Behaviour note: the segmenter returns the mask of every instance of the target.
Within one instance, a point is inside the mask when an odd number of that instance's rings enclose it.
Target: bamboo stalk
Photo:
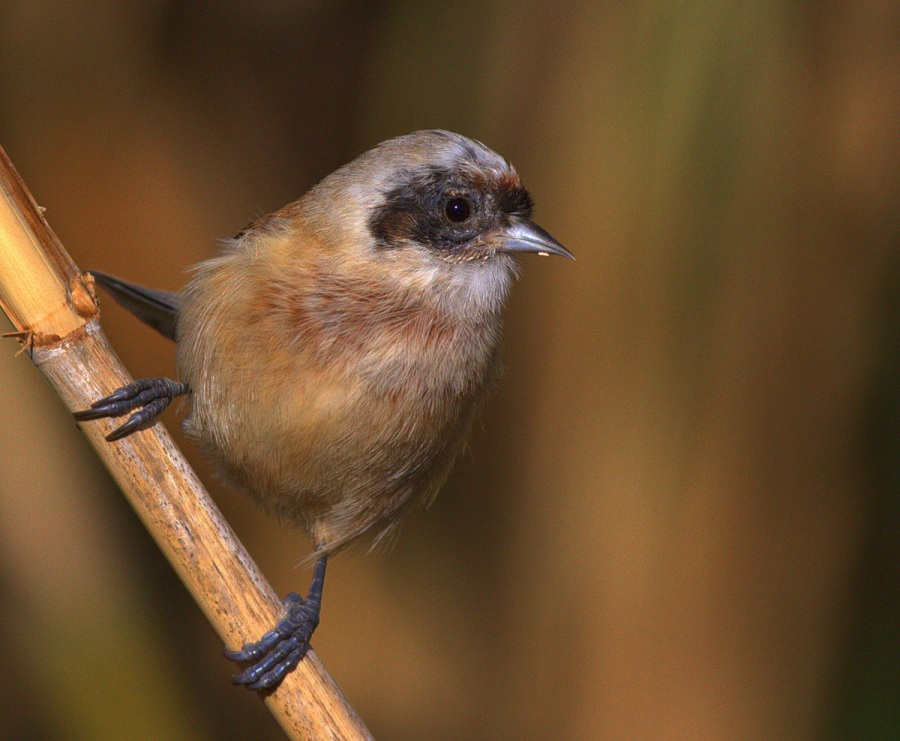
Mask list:
[[[103,438],[117,423],[104,419],[84,426],[83,432],[227,647],[236,648],[270,630],[283,611],[279,600],[161,424],[111,444]],[[70,411],[82,409],[131,380],[100,329],[97,301],[91,278],[80,272],[59,242],[4,151],[0,147],[0,303],[36,366],[44,373]],[[291,739],[370,739],[370,734],[312,650],[278,688],[265,696],[265,703]]]

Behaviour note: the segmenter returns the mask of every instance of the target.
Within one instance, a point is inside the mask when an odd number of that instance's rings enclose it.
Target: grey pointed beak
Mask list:
[[[570,252],[547,232],[529,219],[515,218],[503,232],[503,246],[497,251],[511,253],[535,253],[546,256],[552,254],[575,260],[574,255]]]

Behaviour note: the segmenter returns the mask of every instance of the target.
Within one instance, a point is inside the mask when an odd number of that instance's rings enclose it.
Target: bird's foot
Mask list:
[[[291,593],[282,601],[287,614],[257,642],[245,644],[240,651],[224,651],[228,659],[239,662],[256,662],[240,674],[232,678],[233,684],[243,685],[252,690],[262,690],[277,686],[289,672],[293,670],[308,652],[310,639],[319,622],[319,609],[315,602],[301,597],[295,593]]]
[[[115,441],[152,425],[158,417],[176,397],[190,392],[188,385],[165,378],[148,378],[138,380],[120,388],[111,394],[93,403],[89,409],[76,412],[72,415],[78,422],[110,417],[120,417],[136,409],[129,419],[106,436],[107,441]]]

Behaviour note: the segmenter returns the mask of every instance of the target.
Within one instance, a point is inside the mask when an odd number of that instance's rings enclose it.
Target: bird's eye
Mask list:
[[[445,214],[450,221],[458,223],[467,220],[471,213],[471,207],[469,203],[465,198],[457,197],[449,199],[445,207]]]

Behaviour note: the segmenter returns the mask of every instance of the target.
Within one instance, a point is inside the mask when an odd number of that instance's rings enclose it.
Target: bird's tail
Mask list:
[[[182,298],[178,293],[147,288],[95,270],[89,270],[92,276],[114,299],[118,303],[168,339],[175,340],[177,318]]]

